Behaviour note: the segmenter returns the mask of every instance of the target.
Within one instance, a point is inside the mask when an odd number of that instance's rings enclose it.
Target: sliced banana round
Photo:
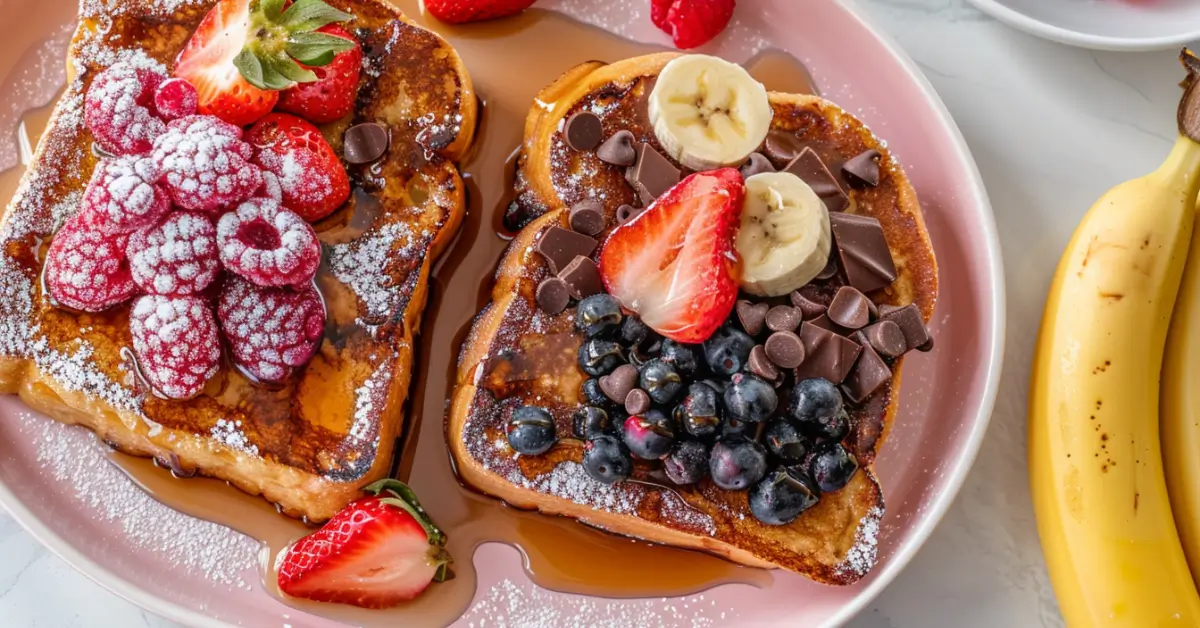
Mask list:
[[[800,288],[815,278],[826,266],[831,250],[831,237],[828,213],[825,204],[809,185],[797,176],[786,172],[756,174],[745,179],[745,192],[740,229],[735,242],[736,249],[742,260],[741,288],[748,293],[761,296],[779,296]]]
[[[765,88],[742,67],[714,56],[693,54],[679,57],[667,63],[660,73],[648,101],[648,115],[657,138],[667,153],[685,167],[698,171],[739,165],[763,143],[774,115]]]

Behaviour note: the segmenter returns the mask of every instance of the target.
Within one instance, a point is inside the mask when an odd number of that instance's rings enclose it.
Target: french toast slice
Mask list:
[[[901,361],[894,363],[892,380],[862,404],[849,406],[851,432],[842,444],[857,457],[861,467],[844,489],[827,495],[793,522],[779,527],[762,524],[750,514],[746,492],[723,491],[707,480],[688,486],[673,486],[639,461],[630,480],[609,486],[589,478],[580,464],[583,443],[570,437],[572,413],[582,406],[580,386],[586,378],[577,364],[577,351],[583,339],[572,323],[573,309],[551,316],[536,306],[535,288],[553,274],[534,245],[551,226],[568,227],[568,208],[587,198],[601,201],[608,229],[596,237],[602,242],[616,223],[615,212],[621,204],[635,204],[635,193],[620,168],[604,163],[591,152],[569,150],[563,136],[564,120],[584,109],[601,117],[604,138],[624,129],[662,152],[646,115],[646,101],[658,72],[677,54],[665,52],[606,64],[596,62],[574,67],[540,93],[528,117],[518,175],[515,215],[533,218],[514,238],[497,272],[491,301],[477,318],[460,355],[457,386],[447,421],[449,445],[461,478],[474,488],[519,507],[574,518],[596,527],[648,541],[707,551],[749,566],[784,568],[828,584],[850,584],[861,578],[875,563],[876,536],[883,511],[883,494],[871,466],[897,409]],[[880,183],[875,187],[851,189],[848,211],[879,219],[899,273],[894,283],[869,295],[875,304],[916,305],[928,321],[937,296],[937,267],[914,190],[884,144],[857,120],[832,103],[813,96],[771,93],[772,136],[813,148],[835,173],[847,159],[871,148],[882,153]],[[506,444],[504,427],[513,410],[527,403],[550,409],[560,440],[541,456],[516,455]],[[828,302],[843,280],[838,276],[819,283],[816,298]]]
[[[48,242],[65,219],[77,211],[84,188],[98,159],[82,116],[83,97],[95,73],[119,60],[169,70],[178,52],[216,0],[169,2],[130,0],[117,3],[83,2],[69,53],[69,81],[19,189],[0,222],[0,391],[18,395],[31,407],[61,421],[83,425],[118,451],[154,458],[180,475],[199,474],[218,478],[275,503],[284,514],[324,522],[360,493],[360,488],[388,474],[412,375],[414,338],[420,326],[431,266],[455,235],[465,210],[464,188],[456,164],[472,143],[478,103],[463,63],[447,41],[407,20],[397,9],[383,0],[333,0],[329,3],[353,15],[346,26],[363,44],[364,64],[353,117],[321,129],[340,156],[342,131],[352,122],[379,122],[391,130],[391,150],[373,166],[350,169],[353,194],[345,206],[315,226],[322,242],[323,262],[316,279],[328,313],[326,334],[313,360],[282,386],[255,385],[227,361],[198,398],[180,402],[155,397],[135,374],[126,304],[100,314],[79,314],[52,306],[39,279]]]

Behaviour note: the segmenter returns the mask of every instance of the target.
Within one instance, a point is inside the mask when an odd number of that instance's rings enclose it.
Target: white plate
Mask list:
[[[969,0],[972,4],[1008,25],[1041,37],[1066,44],[1096,49],[1113,50],[1151,50],[1175,48],[1200,40],[1200,1],[1194,0]]]

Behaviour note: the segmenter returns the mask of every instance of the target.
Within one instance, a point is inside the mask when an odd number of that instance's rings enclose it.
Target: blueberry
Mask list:
[[[697,482],[704,478],[709,473],[709,450],[702,442],[689,440],[680,443],[663,461],[664,470],[668,478],[677,485],[685,485]]]
[[[608,374],[625,361],[623,355],[621,347],[615,342],[599,338],[591,338],[582,344],[578,354],[580,367],[588,376],[597,377]]]
[[[660,459],[669,453],[675,441],[676,431],[671,419],[658,410],[652,409],[640,415],[630,416],[624,421],[623,438],[624,442],[634,456],[646,460]]]
[[[707,340],[703,344],[703,348],[705,360],[712,372],[722,376],[730,376],[742,370],[748,359],[749,355],[755,344],[754,340],[744,332],[731,326],[725,326],[720,328]]]
[[[613,432],[612,422],[608,412],[597,406],[584,406],[575,412],[573,416],[573,433],[577,438],[588,440],[602,434]]]
[[[818,488],[824,493],[835,492],[844,487],[850,480],[858,468],[857,460],[840,443],[834,442],[820,444],[811,455],[808,465],[809,472],[815,481]]]
[[[776,419],[768,425],[765,435],[765,442],[768,449],[773,455],[785,464],[792,465],[802,462],[810,447],[810,443],[791,422],[783,419]]]
[[[713,447],[710,457],[710,470],[714,483],[721,488],[728,490],[745,490],[759,481],[766,474],[766,451],[756,442],[740,437],[719,440]]]
[[[645,364],[655,358],[655,354],[639,345],[635,345],[629,349],[628,354],[629,362],[640,369]]]
[[[589,405],[598,407],[608,409],[613,407],[613,403],[602,390],[599,385],[598,379],[590,378],[585,380],[581,387],[581,394],[583,401]]]
[[[646,391],[654,402],[660,404],[666,404],[671,402],[683,387],[682,379],[672,366],[660,359],[652,359],[641,368],[639,384],[642,389]]]
[[[707,438],[716,434],[720,421],[720,411],[717,392],[707,384],[701,383],[694,383],[688,386],[687,393],[681,402],[674,409],[673,416],[688,434],[700,438]]]
[[[772,386],[756,376],[742,373],[733,374],[731,383],[724,393],[723,397],[727,416],[745,422],[759,423],[769,418],[775,411],[778,404],[777,394]]]
[[[802,513],[817,503],[820,495],[811,478],[798,467],[778,467],[752,488],[748,496],[751,512],[760,521],[769,525],[784,525],[793,521]]]
[[[751,424],[726,416],[722,420],[719,426],[719,438],[724,439],[732,437],[746,436]]]
[[[550,449],[556,442],[555,424],[552,416],[547,410],[534,406],[522,406],[514,411],[506,427],[507,439],[512,448],[521,454],[530,455],[539,455]]]
[[[816,438],[839,440],[846,435],[848,428],[846,417],[843,411],[843,402],[841,393],[833,383],[821,378],[810,378],[799,381],[793,389],[786,413],[794,420],[800,429]]]
[[[654,333],[636,316],[631,315],[625,318],[621,326],[619,333],[619,338],[621,342],[627,346],[632,347],[643,345]]]
[[[622,442],[613,436],[601,435],[587,442],[582,459],[582,465],[589,476],[598,481],[608,484],[613,484],[627,478],[632,471],[633,464],[628,451]]]
[[[718,392],[718,393],[723,394],[728,387],[730,383],[728,379],[708,379],[703,381],[704,383]]]
[[[620,304],[616,298],[606,293],[599,293],[581,299],[577,306],[575,324],[577,328],[589,337],[593,337],[621,324],[622,318]]]
[[[661,359],[672,366],[679,373],[685,377],[693,377],[697,372],[698,366],[697,345],[682,344],[669,339],[664,339],[661,344],[660,355]]]

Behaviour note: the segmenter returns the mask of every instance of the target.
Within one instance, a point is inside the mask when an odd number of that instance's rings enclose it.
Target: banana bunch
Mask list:
[[[1200,329],[1188,330],[1200,311],[1200,243],[1191,248],[1200,175],[1200,93],[1189,85],[1178,114],[1181,135],[1166,161],[1155,172],[1112,189],[1094,205],[1080,224],[1062,257],[1046,305],[1032,375],[1029,414],[1029,460],[1032,494],[1042,545],[1061,610],[1070,626],[1200,626],[1200,598],[1181,543],[1181,535],[1198,567],[1200,531],[1200,435],[1200,351]],[[1183,59],[1194,76],[1200,65],[1186,50]],[[1159,424],[1160,372],[1163,376],[1162,443]],[[1195,258],[1184,273],[1190,250]]]

